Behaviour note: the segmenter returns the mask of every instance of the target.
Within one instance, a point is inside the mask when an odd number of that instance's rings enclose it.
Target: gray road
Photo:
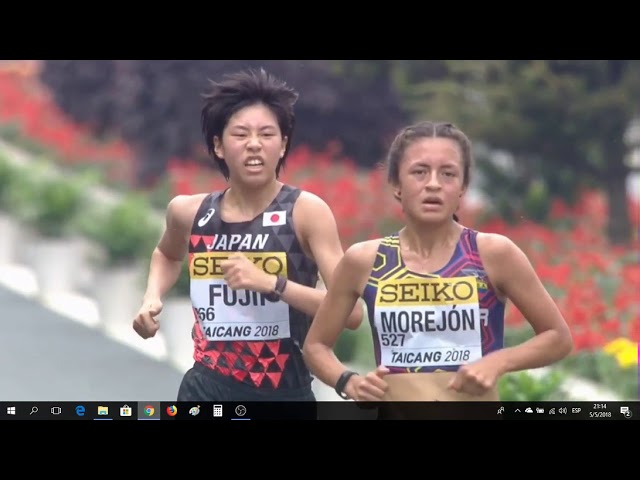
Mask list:
[[[0,287],[0,401],[175,401],[182,374],[168,365],[154,360],[136,351],[109,339],[99,332],[54,313],[28,299]]]

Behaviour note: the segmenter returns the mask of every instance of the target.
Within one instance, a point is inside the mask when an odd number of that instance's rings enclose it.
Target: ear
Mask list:
[[[401,201],[401,192],[399,187],[395,187],[394,185],[393,190],[393,194],[394,198],[398,201]]]
[[[221,141],[219,137],[215,136],[214,136],[213,140],[214,146],[214,151],[217,157],[224,159],[224,149]]]
[[[282,146],[280,154],[280,158],[284,158],[283,157],[285,153],[288,141],[288,137],[284,136],[283,137],[282,142]]]

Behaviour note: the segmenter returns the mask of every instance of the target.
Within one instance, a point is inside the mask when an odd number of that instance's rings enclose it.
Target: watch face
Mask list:
[[[345,392],[344,394],[344,389],[346,385],[352,376],[357,374],[356,372],[346,371],[341,376],[336,384],[335,389],[336,393],[343,399],[349,399]]]

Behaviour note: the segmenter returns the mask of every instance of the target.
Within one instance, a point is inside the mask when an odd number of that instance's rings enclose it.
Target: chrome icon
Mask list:
[[[174,405],[172,405],[167,407],[166,411],[168,415],[173,417],[173,416],[177,415],[177,407]]]
[[[150,417],[151,415],[152,417],[155,411],[154,407],[150,405],[146,405],[143,410],[145,415]]]

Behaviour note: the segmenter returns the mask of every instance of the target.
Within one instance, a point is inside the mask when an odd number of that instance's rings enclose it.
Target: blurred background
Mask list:
[[[249,66],[262,67],[283,78],[300,92],[293,146],[282,179],[321,196],[334,211],[345,248],[357,241],[387,235],[402,225],[402,214],[387,187],[383,161],[391,140],[404,125],[420,120],[452,121],[474,141],[476,165],[471,190],[458,214],[463,225],[507,235],[524,249],[572,328],[576,348],[569,358],[551,368],[506,375],[500,382],[502,400],[629,400],[638,398],[638,343],[640,339],[640,207],[640,62],[623,60],[500,60],[482,61],[410,60],[40,61],[0,61],[0,365],[0,400],[174,401],[182,374],[192,365],[187,270],[165,301],[158,337],[143,342],[131,329],[131,321],[141,302],[151,252],[162,230],[164,209],[172,196],[222,189],[226,184],[207,157],[199,123],[201,95],[211,78]],[[358,369],[372,368],[373,356],[370,326],[365,322],[358,331],[344,333],[336,347],[339,358]],[[507,345],[520,343],[534,334],[520,313],[510,304],[507,309]],[[316,384],[318,399],[339,400],[332,390]]]

